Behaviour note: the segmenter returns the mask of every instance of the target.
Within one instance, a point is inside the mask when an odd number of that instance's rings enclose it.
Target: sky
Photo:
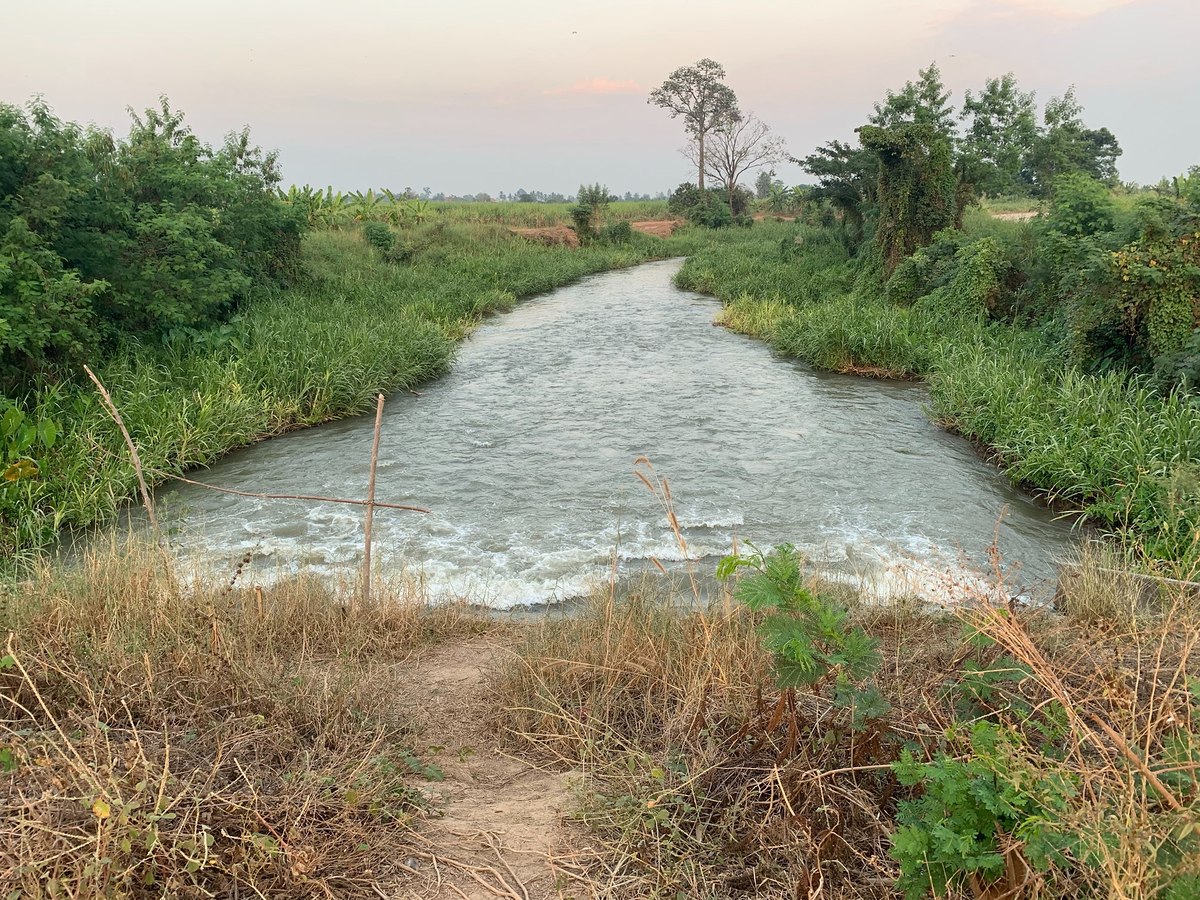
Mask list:
[[[876,101],[936,61],[958,105],[964,92],[1009,71],[1042,102],[1074,84],[1089,127],[1110,127],[1126,152],[1118,161],[1122,179],[1150,184],[1200,163],[1200,57],[1193,42],[1200,31],[1200,0],[676,0],[389,0],[155,0],[6,0],[0,72],[0,101],[21,104],[40,94],[60,117],[126,133],[129,107],[145,108],[165,93],[202,138],[211,142],[248,124],[255,143],[280,152],[285,182],[352,189],[409,187],[456,194],[523,190],[573,193],[581,182],[601,182],[619,193],[668,191],[693,173],[678,151],[685,141],[681,123],[647,102],[647,95],[676,68],[709,57],[723,64],[743,110],[758,114],[801,157],[830,139],[852,140]],[[808,180],[798,166],[783,165],[777,175],[789,184]]]

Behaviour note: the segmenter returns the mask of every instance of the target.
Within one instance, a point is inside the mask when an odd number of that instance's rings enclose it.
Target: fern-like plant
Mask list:
[[[756,550],[753,554],[726,556],[718,566],[717,575],[724,580],[743,568],[751,571],[736,584],[735,597],[751,609],[768,611],[761,626],[765,647],[773,653],[777,682],[781,688],[806,687],[815,691],[825,691],[837,705],[851,709],[855,727],[886,714],[889,705],[870,680],[879,666],[878,641],[850,622],[847,608],[808,589],[802,567],[802,559],[793,546],[784,544],[765,555]]]

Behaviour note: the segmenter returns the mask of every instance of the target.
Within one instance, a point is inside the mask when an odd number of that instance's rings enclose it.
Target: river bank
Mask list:
[[[593,273],[679,253],[687,244],[637,235],[629,243],[572,249],[528,243],[499,226],[431,224],[406,231],[406,260],[390,261],[363,241],[357,229],[316,231],[304,239],[305,278],[299,285],[256,300],[225,326],[181,337],[163,346],[132,346],[96,369],[124,416],[153,481],[211,463],[230,450],[290,431],[364,412],[373,405],[376,393],[410,389],[446,372],[459,341],[490,313],[511,308],[518,298],[536,294]],[[121,436],[91,387],[58,384],[18,401],[30,423],[55,422],[58,440],[38,455],[39,476],[10,485],[0,499],[0,556],[9,562],[30,558],[62,529],[112,520],[120,506],[136,493],[136,480]]]
[[[418,597],[376,591],[376,605],[354,607],[312,579],[292,579],[264,590],[216,582],[182,591],[155,549],[122,546],[91,554],[77,573],[43,571],[0,603],[7,643],[0,669],[0,882],[39,897],[44,890],[74,897],[189,895],[480,897],[793,897],[817,890],[830,897],[1001,896],[1007,889],[1070,898],[1082,890],[1140,900],[1191,897],[1200,879],[1197,815],[1197,669],[1200,626],[1189,598],[1163,593],[1148,601],[1137,580],[1112,572],[1112,558],[1088,558],[1058,598],[1062,614],[1010,609],[965,585],[954,611],[940,612],[904,601],[866,603],[844,586],[789,580],[786,567],[767,568],[778,599],[767,603],[755,568],[706,607],[651,576],[621,593],[596,593],[576,615],[503,625],[459,605],[426,606]],[[816,654],[814,676],[790,681],[773,634],[784,624]],[[868,650],[866,667],[827,655],[852,640]]]
[[[1117,371],[1091,375],[1068,363],[1052,335],[970,314],[952,315],[930,302],[902,303],[883,297],[877,275],[863,269],[866,263],[850,256],[832,229],[767,225],[740,236],[740,243],[702,247],[688,259],[678,278],[680,286],[718,296],[726,305],[721,321],[735,331],[763,339],[782,354],[804,360],[819,369],[925,381],[928,386],[932,416],[943,426],[983,446],[1012,482],[1045,496],[1059,509],[1068,508],[1121,541],[1133,557],[1164,574],[1190,579],[1200,561],[1196,538],[1200,507],[1192,487],[1200,448],[1200,412],[1187,391],[1160,392],[1148,379]],[[969,218],[965,241],[977,233],[971,229],[1029,229],[1025,222],[998,222]],[[983,297],[968,298],[982,310]]]

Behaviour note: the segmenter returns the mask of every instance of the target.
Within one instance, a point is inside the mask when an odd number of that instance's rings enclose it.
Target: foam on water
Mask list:
[[[534,300],[486,324],[463,346],[452,372],[420,393],[388,398],[376,492],[381,501],[428,506],[430,515],[380,509],[374,520],[379,574],[413,580],[433,598],[467,598],[502,608],[571,599],[617,576],[662,566],[711,574],[717,558],[749,542],[764,550],[784,541],[800,548],[824,574],[863,583],[879,594],[909,593],[949,601],[984,584],[994,535],[1007,558],[1022,560],[1019,587],[1053,584],[1055,559],[1069,547],[1069,530],[979,459],[969,445],[932,425],[922,411],[922,387],[821,374],[773,355],[767,346],[711,326],[717,303],[671,286],[676,261],[596,276]],[[265,582],[298,571],[351,581],[362,559],[361,507],[232,497],[182,485],[159,492],[160,514],[185,562],[226,575],[246,552],[253,560],[242,578]],[[205,472],[202,480],[246,492],[358,497],[364,495],[373,421],[365,417],[286,435],[235,453]],[[688,547],[684,553],[657,498],[634,477],[634,460],[645,453],[670,482],[677,522]]]

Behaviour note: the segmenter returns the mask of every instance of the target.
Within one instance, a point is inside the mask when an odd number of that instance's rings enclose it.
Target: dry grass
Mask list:
[[[754,616],[730,601],[702,610],[656,595],[653,581],[625,599],[597,596],[581,615],[528,629],[516,663],[496,677],[500,724],[514,748],[584,770],[586,779],[581,818],[604,839],[604,853],[579,862],[599,897],[723,897],[749,893],[760,897],[827,896],[890,896],[896,868],[887,855],[896,783],[888,768],[903,738],[919,738],[911,723],[885,723],[849,737],[843,714],[823,697],[774,689],[770,657],[761,649]],[[887,688],[893,702],[925,708],[927,680],[953,659],[949,621],[908,615],[899,607],[877,607],[868,614],[895,642]]]
[[[392,596],[350,618],[340,597],[312,581],[291,580],[263,592],[218,586],[180,590],[155,551],[129,547],[122,553],[103,550],[88,556],[72,575],[45,571],[1,597],[0,629],[8,634],[0,674],[0,884],[27,897],[334,897],[377,896],[375,885],[388,878],[409,839],[408,821],[425,804],[421,784],[437,774],[412,755],[388,699],[397,687],[396,664],[416,645],[486,628],[487,622],[463,606],[432,609]]]
[[[911,603],[851,604],[856,621],[882,642],[879,686],[892,706],[890,713],[858,731],[824,695],[777,688],[752,615],[728,600],[706,610],[656,595],[653,583],[623,599],[598,595],[580,615],[527,629],[515,662],[494,677],[498,723],[512,747],[584,772],[580,817],[599,837],[598,849],[571,862],[596,897],[894,897],[899,868],[890,850],[900,804],[922,793],[899,783],[890,765],[906,745],[922,759],[970,757],[969,724],[983,721],[1016,730],[1033,771],[1057,771],[1079,789],[1055,828],[1076,838],[1074,858],[1035,872],[1019,839],[1007,838],[1008,877],[992,882],[961,876],[951,895],[989,900],[1041,897],[1181,898],[1171,887],[1200,872],[1196,772],[1200,765],[1200,740],[1180,758],[1180,735],[1198,735],[1200,613],[1190,596],[1165,591],[1151,604],[1140,580],[1113,578],[1110,558],[1088,553],[1059,599],[1067,613],[1016,608],[964,587],[955,612],[938,614]],[[978,690],[979,670],[1020,673]]]

